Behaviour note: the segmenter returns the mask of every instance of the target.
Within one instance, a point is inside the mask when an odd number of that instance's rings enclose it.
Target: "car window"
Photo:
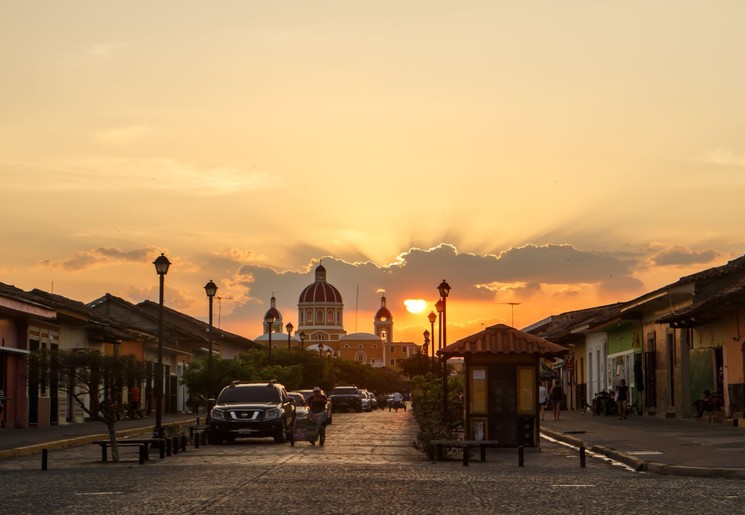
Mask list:
[[[358,392],[357,388],[354,388],[350,387],[348,388],[336,388],[335,387],[331,394],[341,394],[345,395],[352,394],[358,394]]]
[[[281,399],[278,391],[275,387],[258,386],[256,387],[236,387],[223,390],[218,399],[218,403],[245,402],[279,402]]]

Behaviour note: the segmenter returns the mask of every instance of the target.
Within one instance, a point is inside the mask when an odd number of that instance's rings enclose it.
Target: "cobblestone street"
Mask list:
[[[0,461],[0,476],[6,492],[14,492],[0,501],[0,513],[242,513],[449,513],[460,510],[470,513],[559,513],[640,511],[651,513],[679,513],[744,512],[745,494],[741,480],[670,477],[636,473],[607,461],[588,457],[586,469],[580,468],[576,450],[544,440],[542,451],[526,450],[524,467],[518,467],[517,450],[490,450],[485,464],[476,459],[466,468],[456,456],[445,462],[431,462],[411,446],[416,432],[412,413],[379,411],[371,413],[337,413],[329,429],[325,448],[305,442],[277,445],[269,439],[243,440],[231,445],[201,447],[161,460],[156,457],[144,465],[138,465],[135,448],[122,447],[122,463],[101,464],[99,446],[89,445],[50,452],[48,471],[41,471],[39,455]]]

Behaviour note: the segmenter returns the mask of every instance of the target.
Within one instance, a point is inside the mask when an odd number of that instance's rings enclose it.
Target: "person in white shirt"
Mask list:
[[[393,407],[397,413],[398,407],[402,407],[405,412],[406,408],[403,399],[403,395],[399,392],[398,391],[394,393],[393,398]]]
[[[540,416],[540,420],[544,420],[545,409],[547,405],[548,401],[548,393],[547,389],[544,384],[539,384],[539,398]]]

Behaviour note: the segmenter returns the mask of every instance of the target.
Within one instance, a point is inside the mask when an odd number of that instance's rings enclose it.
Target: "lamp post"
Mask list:
[[[164,279],[171,264],[162,252],[154,261],[156,272],[159,276],[159,311],[158,334],[158,347],[156,373],[156,410],[155,435],[159,438],[163,438],[162,423],[162,408],[163,386],[163,333]]]
[[[428,316],[429,321],[431,325],[432,347],[432,371],[434,375],[436,371],[435,368],[435,347],[434,342],[435,338],[434,327],[434,323],[438,317],[432,310]]]
[[[215,297],[218,287],[211,279],[204,287],[208,300],[209,309],[208,324],[208,349],[207,384],[207,395],[208,403],[212,396],[212,385],[213,381],[212,368],[213,338],[212,339],[213,317],[213,298]],[[208,414],[209,412],[209,405],[208,407]]]
[[[273,324],[275,320],[275,316],[270,312],[266,314],[265,320],[268,326],[268,334],[269,338],[268,343],[268,360],[271,364],[272,356],[272,338]]]
[[[443,349],[447,346],[446,333],[446,300],[450,292],[451,288],[447,282],[444,279],[437,288],[441,297],[440,302],[442,302],[441,323],[442,349]],[[443,418],[447,421],[448,398],[448,386],[447,382],[448,378],[447,361],[447,357],[443,355],[442,358],[443,364]]]
[[[304,350],[304,341],[306,340],[307,336],[305,332],[303,331],[301,331],[299,337],[301,341],[301,350]]]
[[[324,346],[323,343],[319,343],[318,346],[318,348],[319,356],[323,357],[323,350]]]
[[[429,330],[424,329],[426,330],[423,332],[424,340],[421,351],[421,354],[425,357],[424,363],[424,367],[425,371],[429,369],[428,359],[429,361],[428,352],[429,340],[430,334]]]
[[[287,331],[288,335],[288,350],[291,349],[291,335],[294,325],[290,322],[288,322],[285,327]]]
[[[330,363],[331,359],[333,355],[333,351],[331,349],[327,349],[325,352],[325,354],[329,363]]]

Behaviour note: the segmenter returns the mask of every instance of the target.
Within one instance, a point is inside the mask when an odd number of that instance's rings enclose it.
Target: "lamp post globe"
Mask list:
[[[288,350],[291,349],[291,334],[294,327],[292,323],[288,322],[285,327],[287,331],[288,335]]]
[[[307,337],[306,333],[303,331],[301,331],[299,335],[299,336],[301,343],[301,350],[304,350],[304,343]]]
[[[208,402],[212,397],[213,375],[212,371],[213,365],[212,361],[213,347],[213,339],[212,335],[213,323],[213,300],[216,294],[218,287],[211,279],[204,287],[208,300],[208,352],[207,375],[207,396]],[[208,406],[208,417],[209,415],[209,410],[210,406]]]
[[[163,374],[163,335],[164,278],[168,271],[171,263],[162,252],[153,262],[157,273],[159,277],[159,309],[158,332],[158,345],[156,375],[156,417],[154,435],[159,438],[163,438],[162,421]]]

